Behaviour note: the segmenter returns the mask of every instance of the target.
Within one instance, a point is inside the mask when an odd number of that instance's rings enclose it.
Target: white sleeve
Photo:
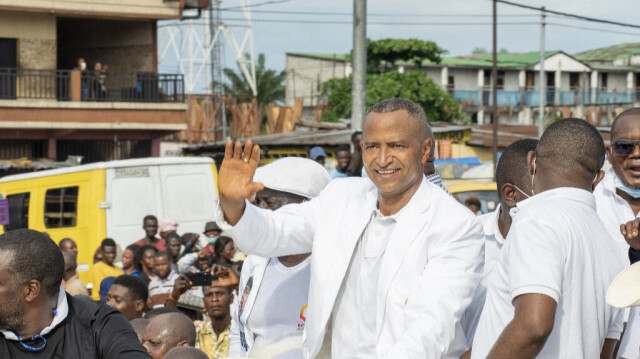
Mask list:
[[[510,263],[509,272],[510,289],[512,302],[518,295],[529,294],[542,294],[552,298],[558,304],[562,291],[565,260],[567,256],[565,247],[561,238],[551,227],[532,218],[524,220],[511,228],[507,242],[503,248],[505,250]]]
[[[245,253],[269,258],[290,255],[308,253],[312,251],[313,238],[317,220],[321,213],[321,197],[317,197],[300,204],[289,204],[275,211],[262,209],[246,201],[244,214],[235,226],[231,226],[225,221],[223,213],[219,203],[216,210],[216,221],[223,231],[233,239],[235,244]]]
[[[462,321],[462,326],[467,342],[468,347],[471,348],[472,346],[479,320],[483,310],[486,298],[487,287],[486,282],[486,277],[483,278],[475,293],[470,306],[467,309],[464,314]],[[486,273],[487,277],[490,273]]]
[[[191,266],[196,262],[198,257],[198,253],[190,253],[186,254],[178,260],[177,264],[179,273],[183,273]]]
[[[441,224],[442,230],[432,234],[439,239],[430,246],[427,263],[417,280],[406,302],[404,314],[404,331],[397,337],[401,338],[394,343],[382,357],[390,359],[395,358],[413,359],[424,358],[442,358],[453,342],[456,332],[456,328],[469,304],[482,277],[484,262],[484,236],[481,226],[475,217],[468,216],[456,221],[455,225],[449,222]]]
[[[625,310],[623,309],[613,308],[612,314],[611,321],[606,334],[605,338],[610,339],[620,340],[623,329],[624,324]]]

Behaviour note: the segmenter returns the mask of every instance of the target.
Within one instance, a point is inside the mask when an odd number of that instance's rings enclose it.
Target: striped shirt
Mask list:
[[[439,187],[447,193],[450,194],[443,184],[440,176],[438,173],[433,173],[433,174],[426,176],[426,179],[433,184]]]
[[[163,307],[167,299],[171,293],[173,289],[175,280],[178,276],[177,272],[172,271],[166,279],[158,278],[150,282],[148,287],[149,291],[149,299],[151,303],[153,308]]]

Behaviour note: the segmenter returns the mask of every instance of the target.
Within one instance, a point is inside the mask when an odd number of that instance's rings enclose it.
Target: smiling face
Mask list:
[[[382,198],[403,198],[408,195],[407,201],[419,186],[423,177],[423,167],[427,160],[429,154],[430,142],[426,137],[419,121],[411,118],[408,112],[404,110],[385,113],[371,113],[366,117],[363,127],[363,160],[367,174],[376,186]]]
[[[338,163],[338,167],[340,171],[345,172],[349,164],[350,158],[350,153],[347,151],[338,151],[336,154],[336,159]]]
[[[640,140],[640,115],[629,115],[617,120],[615,131],[611,133],[611,147],[607,149],[607,155],[615,173],[621,179],[624,184],[634,188],[640,188],[640,146],[635,146],[632,153],[626,156],[617,154],[615,150],[614,145],[617,140]]]

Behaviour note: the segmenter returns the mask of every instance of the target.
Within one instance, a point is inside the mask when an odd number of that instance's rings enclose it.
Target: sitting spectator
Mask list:
[[[166,353],[163,359],[208,359],[208,356],[202,351],[193,347],[189,347],[182,346],[173,348]]]
[[[0,358],[69,358],[130,359],[147,358],[147,354],[137,339],[135,333],[126,319],[115,310],[105,305],[95,303],[83,296],[73,297],[65,293],[60,284],[64,273],[64,257],[55,242],[39,232],[26,229],[19,229],[0,235],[0,277],[2,281],[0,320],[2,335],[0,335]]]
[[[348,175],[347,171],[349,166],[350,156],[351,156],[349,146],[343,145],[337,148],[335,152],[337,162],[339,163],[337,165],[330,173],[332,179],[338,178],[347,177]]]
[[[168,253],[164,251],[159,251],[154,258],[154,270],[157,275],[157,279],[151,281],[148,287],[149,289],[148,308],[152,309],[164,306],[166,301],[173,289],[174,283],[178,275],[176,272],[172,271]]]
[[[84,295],[88,296],[89,292],[84,284],[77,274],[76,270],[77,268],[77,264],[76,255],[72,252],[63,252],[63,256],[65,264],[63,279],[62,283],[64,288],[66,292],[73,296],[78,295]]]
[[[196,321],[195,323],[197,330],[196,343],[195,347],[202,350],[211,358],[223,358],[228,355],[230,326],[231,322],[230,307],[234,297],[233,290],[238,286],[238,279],[233,270],[220,266],[214,266],[211,272],[216,273],[211,285],[202,287],[203,296],[203,302],[206,315],[204,321]],[[185,275],[181,275],[176,279],[174,289],[167,305],[174,307],[182,295],[192,288],[192,284]]]
[[[168,240],[167,235],[171,233],[176,233],[178,225],[180,224],[175,220],[171,219],[163,219],[159,221],[158,226],[158,232],[161,238],[165,240],[166,242],[167,238]]]
[[[188,317],[181,313],[168,313],[157,316],[150,320],[146,328],[143,341],[144,346],[153,359],[162,359],[165,354],[171,349],[178,346],[195,346],[196,329],[193,323]]]
[[[145,245],[140,248],[139,252],[141,256],[141,273],[137,276],[147,283],[149,283],[153,280],[158,279],[154,271],[154,264],[155,256],[158,251],[154,246],[150,245]]]
[[[135,318],[131,320],[130,319],[130,323],[136,333],[137,337],[141,344],[142,344],[144,338],[144,334],[146,330],[146,328],[150,320],[146,318]]]
[[[122,255],[121,262],[121,267],[124,273],[124,274],[136,276],[137,277],[141,272],[141,260],[140,245],[132,244],[127,246]]]
[[[114,240],[110,238],[107,238],[102,241],[100,248],[103,254],[102,260],[94,265],[92,269],[92,282],[94,288],[100,288],[103,279],[111,276],[116,277],[122,275],[123,273],[122,269],[114,265],[114,262],[116,254],[116,244]],[[100,300],[99,290],[94,289],[91,296],[95,301]]]
[[[167,252],[169,253],[172,269],[177,272],[178,268],[177,264],[180,257],[180,254],[182,242],[181,238],[176,232],[172,232],[166,235],[166,242]]]
[[[136,277],[129,275],[123,275],[115,278],[109,291],[108,291],[106,303],[119,311],[130,321],[135,318],[141,318],[148,298],[148,288],[142,280]]]
[[[145,232],[145,237],[142,238],[135,242],[135,244],[142,246],[150,245],[154,246],[157,250],[162,251],[166,251],[166,244],[165,240],[161,238],[157,238],[156,235],[158,232],[158,221],[156,217],[152,215],[146,215],[143,220],[143,228]]]
[[[60,249],[63,253],[66,252],[70,252],[76,255],[77,256],[78,251],[77,246],[73,239],[69,238],[63,238],[59,243],[58,245]]]

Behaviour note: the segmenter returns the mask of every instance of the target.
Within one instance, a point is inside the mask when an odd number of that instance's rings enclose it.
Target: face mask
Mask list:
[[[215,244],[215,243],[219,237],[220,236],[210,236],[212,237],[206,236],[206,239],[209,244]]]
[[[84,62],[80,64],[80,68],[81,70],[85,70],[86,68],[86,63]]]
[[[614,180],[616,188],[628,194],[634,198],[640,198],[640,188],[635,188],[625,185],[620,178],[616,175]]]
[[[521,193],[528,198],[532,197],[531,196],[527,194],[522,190],[515,185],[512,186],[515,188]]]

